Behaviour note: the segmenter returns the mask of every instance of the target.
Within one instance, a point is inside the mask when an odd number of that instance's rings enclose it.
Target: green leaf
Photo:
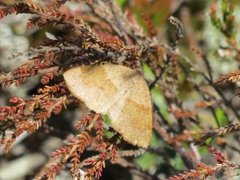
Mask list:
[[[218,108],[216,109],[215,110],[217,118],[217,120],[220,126],[224,126],[228,123],[228,119],[225,114],[225,113],[222,109]]]
[[[198,148],[199,152],[201,155],[201,156],[206,155],[208,154],[208,150],[207,147],[203,146],[199,146]]]
[[[172,159],[170,161],[172,166],[177,169],[183,169],[185,167],[184,163],[182,159],[178,154],[177,156],[176,156]]]
[[[107,114],[103,114],[105,115],[102,115],[105,125],[106,124],[110,126],[111,126],[112,122],[111,118],[108,117]]]
[[[107,126],[111,126],[112,122],[112,120],[105,114],[103,115],[102,116],[104,122]],[[113,135],[111,132],[105,129],[104,132],[105,136],[109,138],[111,138]]]
[[[151,142],[150,143],[152,147],[156,147],[160,146],[162,142],[158,139],[155,133],[152,133]]]
[[[117,0],[117,2],[122,9],[125,4],[127,0]]]
[[[145,63],[143,63],[142,66],[143,71],[144,75],[145,78],[149,80],[154,81],[155,77],[155,76],[150,67]]]
[[[151,154],[147,152],[145,153],[143,153],[145,154],[135,159],[135,161],[143,170],[147,170],[148,169],[156,164],[156,162],[159,162],[159,157],[157,155]]]
[[[161,113],[163,114],[164,118],[166,118],[167,120],[168,115],[169,115],[167,103],[166,103],[165,99],[160,90],[158,87],[156,87],[152,89],[151,92],[151,96],[153,100],[153,101],[156,105]]]

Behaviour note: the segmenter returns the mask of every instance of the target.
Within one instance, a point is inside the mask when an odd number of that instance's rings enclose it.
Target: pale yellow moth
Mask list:
[[[73,95],[84,102],[88,108],[98,113],[107,114],[111,121],[111,126],[129,143],[140,147],[147,148],[150,142],[152,131],[152,107],[149,89],[140,69],[131,69],[125,66],[109,64],[103,64],[105,65],[85,66],[81,66],[69,69],[64,74],[64,78],[68,88]]]

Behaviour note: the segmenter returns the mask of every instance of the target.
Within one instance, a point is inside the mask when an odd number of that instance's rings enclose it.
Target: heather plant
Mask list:
[[[239,177],[239,118],[239,86],[240,73],[237,68],[239,61],[239,18],[236,13],[239,8],[239,3],[235,1],[158,1],[149,2],[141,0],[128,1],[86,0],[27,1],[12,1],[0,2],[0,15],[1,21],[20,14],[27,14],[26,32],[23,36],[31,42],[20,52],[10,52],[9,62],[1,53],[0,74],[1,94],[12,96],[0,108],[0,143],[3,150],[0,157],[0,178],[8,178],[9,162],[18,165],[20,157],[24,162],[33,163],[36,158],[42,159],[20,176],[29,179],[101,179],[167,179],[171,180],[204,179],[211,177],[229,179]],[[119,115],[122,123],[128,123],[134,127],[143,127],[152,132],[150,145],[145,131],[141,133],[144,144],[138,143],[139,135],[125,128],[126,124],[117,129],[110,117],[93,109],[86,108],[90,102],[78,97],[64,77],[69,69],[80,68],[84,73],[84,67],[107,69],[111,75],[115,73],[114,68],[105,68],[105,65],[123,67],[125,73],[142,71],[140,78],[145,87],[145,80],[149,88],[142,91],[135,90],[132,92],[143,92],[136,99],[151,98],[151,105],[146,101],[141,109],[135,104]],[[89,81],[88,85],[93,86],[107,82],[104,78],[98,77],[95,83]],[[15,68],[7,68],[6,64],[13,64],[20,59],[22,63]],[[105,88],[106,98],[111,97],[111,91]],[[131,121],[131,114],[137,115],[137,121]],[[118,102],[122,102],[124,98],[110,104],[117,106]],[[91,92],[80,90],[87,97]],[[14,86],[15,91],[6,92]],[[87,78],[95,73],[86,73]],[[219,43],[211,43],[212,38]],[[142,123],[146,117],[147,125]],[[164,15],[157,13],[166,11]],[[227,70],[222,68],[227,65]],[[212,35],[207,34],[211,31]]]

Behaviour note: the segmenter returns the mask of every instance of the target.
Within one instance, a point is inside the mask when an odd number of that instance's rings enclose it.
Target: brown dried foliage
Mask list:
[[[37,133],[47,127],[48,120],[55,115],[59,115],[69,107],[79,107],[79,100],[74,98],[68,90],[62,76],[63,72],[71,67],[82,65],[96,65],[104,63],[122,64],[131,68],[139,67],[141,62],[145,63],[152,69],[155,79],[149,83],[150,90],[158,90],[164,99],[169,111],[170,119],[162,110],[153,98],[154,132],[161,144],[158,148],[151,146],[146,151],[159,155],[166,159],[164,166],[169,165],[169,169],[178,170],[171,166],[168,151],[161,151],[166,145],[177,155],[181,158],[187,170],[177,175],[173,175],[177,171],[171,172],[170,180],[206,178],[213,175],[221,169],[239,169],[239,165],[230,162],[225,154],[213,147],[208,148],[209,154],[212,154],[217,163],[213,165],[208,165],[203,162],[195,145],[209,147],[208,139],[215,139],[240,130],[240,124],[233,122],[240,119],[238,110],[226,96],[218,85],[228,82],[236,83],[239,79],[239,70],[222,76],[217,81],[213,81],[213,70],[206,55],[200,51],[192,50],[204,65],[204,71],[200,70],[194,63],[177,51],[178,41],[184,37],[183,24],[177,19],[172,17],[168,20],[177,30],[175,42],[170,46],[161,44],[157,39],[158,32],[149,18],[145,16],[145,22],[149,31],[148,35],[144,34],[143,30],[132,16],[125,16],[115,1],[99,0],[82,0],[92,11],[75,13],[68,9],[64,11],[60,10],[68,0],[57,0],[49,3],[37,4],[22,3],[8,4],[0,1],[0,19],[11,14],[27,13],[32,15],[27,24],[28,28],[44,29],[50,27],[62,30],[63,34],[52,39],[47,39],[28,50],[25,54],[28,58],[27,62],[9,73],[0,72],[0,83],[2,88],[13,85],[18,86],[22,84],[29,78],[35,76],[40,76],[40,85],[32,97],[25,99],[13,97],[9,100],[10,105],[0,107],[0,141],[6,152],[10,151],[13,143],[24,133]],[[159,179],[158,175],[142,170],[136,164],[126,161],[125,157],[142,155],[143,149],[123,151],[126,144],[118,133],[107,127],[103,120],[102,115],[92,112],[75,123],[75,131],[67,134],[75,134],[72,138],[67,140],[64,146],[53,152],[51,158],[35,177],[39,179],[53,179],[63,170],[67,167],[73,178],[79,179],[83,176],[82,169],[85,173],[85,177],[89,179],[93,177],[100,178],[107,161],[119,164],[130,172],[144,179]],[[188,109],[184,108],[184,99],[179,96],[183,85],[188,94],[188,87],[200,96],[201,100],[193,107]],[[201,118],[197,115],[202,111],[209,112],[219,127],[212,130],[206,130],[201,123]],[[221,30],[226,36],[231,48],[239,52],[233,36],[226,29]],[[216,113],[217,108],[222,111],[230,123],[222,128]],[[200,76],[203,80],[199,83],[195,81],[192,71]],[[86,151],[93,151],[96,153],[88,157],[83,156]],[[211,15],[212,20],[217,20],[213,5]],[[194,42],[194,38],[189,40],[190,47]],[[158,163],[156,173],[162,169]],[[112,133],[110,137],[106,135],[105,131]],[[195,37],[191,33],[188,37]],[[225,27],[228,25],[226,18]],[[199,46],[193,49],[201,49]],[[164,177],[170,173],[166,173]]]
[[[203,163],[199,163],[196,168],[197,169],[192,169],[171,177],[167,180],[184,180],[193,179],[197,179],[202,178],[200,179],[205,179],[210,176],[212,176],[216,173],[221,170],[229,171],[229,169],[235,170],[233,169],[239,169],[239,165],[231,163],[223,153],[212,147],[209,147],[208,150],[214,157],[216,161],[217,162],[215,166],[210,166]]]
[[[219,78],[215,83],[218,85],[222,85],[227,83],[228,82],[236,83],[237,82],[240,80],[240,71],[233,71],[235,72],[231,72],[227,74],[223,75],[220,77]]]

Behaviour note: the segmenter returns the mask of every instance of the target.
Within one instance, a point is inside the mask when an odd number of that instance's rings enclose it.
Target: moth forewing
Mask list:
[[[73,95],[84,102],[88,108],[98,113],[107,114],[112,121],[112,127],[123,136],[124,140],[134,145],[146,148],[149,144],[152,132],[152,108],[150,95],[148,87],[139,69],[131,69],[122,65],[104,64],[105,65],[89,66],[81,66],[70,69],[64,73],[64,78],[68,88]]]

